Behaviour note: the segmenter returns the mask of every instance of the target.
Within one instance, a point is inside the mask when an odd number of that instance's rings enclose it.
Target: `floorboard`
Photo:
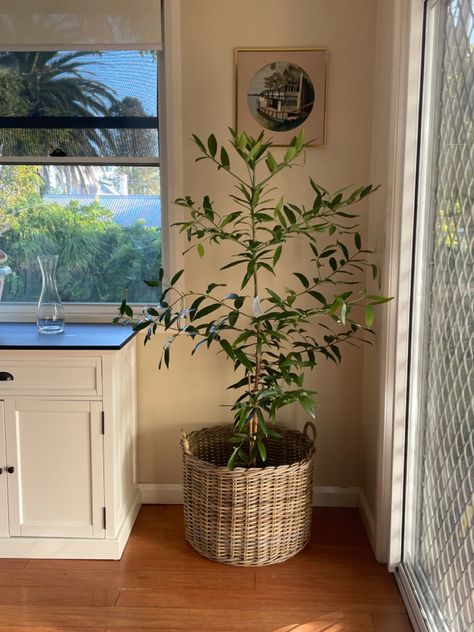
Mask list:
[[[0,560],[0,632],[143,632],[152,630],[167,632],[410,632],[411,628],[401,599],[392,576],[375,560],[357,509],[317,508],[314,513],[312,541],[304,551],[285,563],[262,568],[237,568],[213,563],[201,557],[184,540],[183,513],[181,506],[146,505],[142,508],[121,561],[83,560]]]

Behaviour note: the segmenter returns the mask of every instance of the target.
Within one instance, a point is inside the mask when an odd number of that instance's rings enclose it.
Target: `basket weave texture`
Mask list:
[[[282,562],[293,556],[305,547],[311,534],[314,439],[314,425],[308,423],[303,432],[278,427],[281,439],[268,439],[266,467],[262,468],[237,468],[228,471],[226,464],[233,449],[228,440],[233,431],[232,426],[219,426],[198,430],[182,437],[184,465],[184,505],[186,538],[193,548],[206,558],[222,563],[241,566],[259,566]],[[313,433],[311,440],[307,432],[309,427]]]

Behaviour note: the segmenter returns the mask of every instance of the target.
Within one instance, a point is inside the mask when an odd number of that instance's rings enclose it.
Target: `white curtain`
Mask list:
[[[161,49],[161,0],[0,0],[0,50],[23,51],[58,50],[93,50],[126,49],[145,50]]]

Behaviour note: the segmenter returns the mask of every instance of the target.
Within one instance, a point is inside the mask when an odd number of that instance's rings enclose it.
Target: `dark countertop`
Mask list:
[[[58,349],[73,350],[117,350],[122,348],[135,334],[130,327],[111,324],[75,324],[66,322],[64,332],[60,334],[40,334],[35,323],[0,323],[0,350],[7,349],[31,349],[54,350]]]

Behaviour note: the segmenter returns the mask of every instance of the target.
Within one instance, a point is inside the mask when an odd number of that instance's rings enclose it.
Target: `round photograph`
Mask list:
[[[266,129],[273,131],[287,131],[298,127],[305,121],[313,109],[315,93],[313,84],[307,73],[300,67],[295,64],[284,61],[277,61],[263,67],[253,76],[248,89],[247,98],[250,111],[259,124]]]

